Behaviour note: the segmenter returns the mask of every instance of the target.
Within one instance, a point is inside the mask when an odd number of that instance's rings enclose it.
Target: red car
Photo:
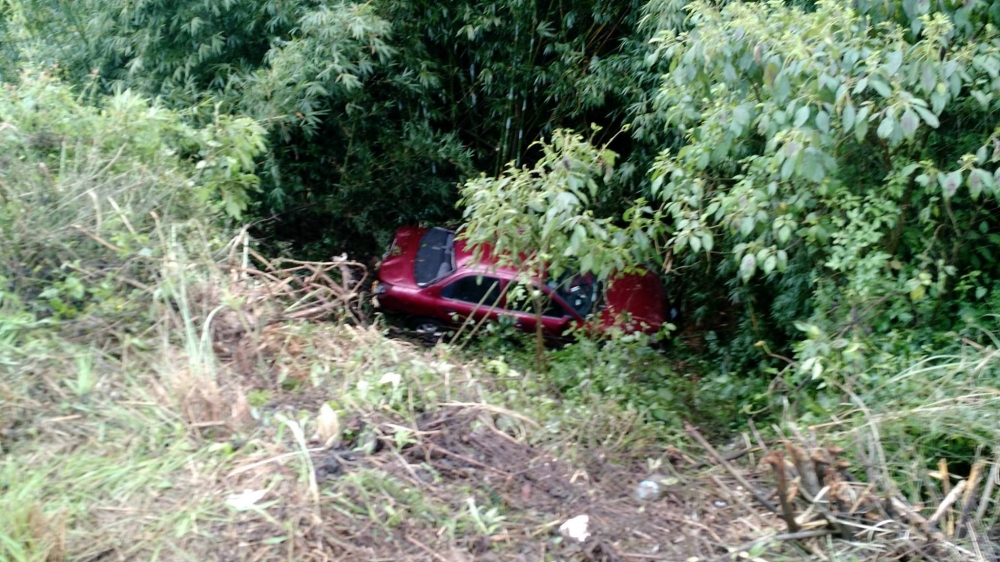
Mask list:
[[[378,305],[384,309],[408,314],[416,318],[418,329],[426,330],[445,325],[459,324],[469,318],[479,320],[486,316],[496,321],[502,316],[510,318],[519,329],[532,333],[536,329],[533,301],[527,287],[519,287],[518,274],[514,269],[499,266],[488,255],[477,261],[463,240],[457,240],[455,231],[439,228],[402,227],[398,230],[380,266],[375,291]],[[605,291],[588,276],[568,276],[559,280],[547,280],[543,288],[546,304],[541,319],[545,335],[559,337],[572,327],[596,329],[602,331],[618,324],[628,332],[656,333],[665,322],[667,302],[663,288],[657,276],[647,273],[620,276],[612,280]]]

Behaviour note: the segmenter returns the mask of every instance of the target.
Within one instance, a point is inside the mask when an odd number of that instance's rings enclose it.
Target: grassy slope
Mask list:
[[[712,559],[729,548],[783,529],[779,517],[748,505],[754,501],[725,471],[692,465],[697,454],[670,425],[643,422],[638,413],[597,395],[566,399],[535,373],[517,371],[504,361],[463,356],[446,347],[426,348],[386,338],[377,329],[295,321],[272,324],[236,340],[216,331],[215,351],[192,357],[190,351],[206,348],[183,339],[185,319],[198,324],[215,303],[193,302],[190,316],[159,305],[160,325],[146,338],[70,341],[49,327],[2,325],[5,337],[0,384],[3,458],[0,462],[0,560],[330,560],[519,560]],[[868,558],[863,545],[820,540],[802,547],[780,542],[757,547],[766,560],[796,560],[823,551]],[[664,498],[651,504],[633,498],[635,484],[655,469],[673,482]],[[589,514],[594,537],[582,546],[561,538],[556,529],[566,518]],[[323,403],[337,413],[338,440],[329,449],[317,440]],[[233,507],[226,500],[247,491],[260,493],[253,506]],[[761,458],[752,451],[748,468]]]
[[[570,507],[606,499],[587,495],[625,497],[662,434],[612,405],[568,404],[538,390],[531,376],[465,363],[385,338],[375,330],[303,323],[268,326],[256,339],[257,354],[247,369],[232,354],[191,362],[175,344],[124,346],[114,354],[66,341],[50,331],[21,331],[5,350],[3,386],[3,494],[0,505],[0,553],[9,560],[124,558],[203,559],[305,559],[314,551],[358,560],[398,552],[483,550],[484,546],[522,545],[531,534],[544,546],[549,523],[560,523]],[[324,402],[336,405],[343,439],[329,451],[308,440],[317,430],[317,413]],[[226,497],[246,490],[266,490],[254,508],[240,512],[226,506]],[[520,483],[513,491],[501,475]],[[591,479],[614,476],[605,486]],[[375,442],[379,451],[365,454]]]
[[[735,375],[725,373],[690,376],[648,349],[621,340],[603,347],[587,343],[553,353],[544,376],[496,338],[488,338],[473,352],[443,345],[430,350],[386,338],[376,327],[355,328],[328,316],[348,313],[359,297],[340,264],[277,264],[256,260],[244,232],[232,239],[222,234],[216,211],[205,209],[217,191],[240,191],[228,166],[253,153],[245,148],[248,124],[222,120],[210,130],[191,129],[182,118],[127,94],[106,101],[103,109],[82,105],[69,89],[45,77],[2,90],[0,108],[0,298],[0,560],[370,560],[711,559],[751,540],[786,528],[776,515],[761,510],[728,472],[698,460],[705,454],[683,435],[681,421],[694,419],[719,442],[721,434],[755,447],[758,436],[733,432]],[[855,475],[877,484],[876,493],[898,491],[928,517],[947,489],[928,472],[938,457],[989,460],[999,439],[997,342],[901,369],[898,362],[875,355],[863,374],[823,376],[843,392],[786,392],[783,378],[757,382],[765,399],[787,396],[801,405],[770,410],[777,429],[761,428],[772,453],[783,450],[777,437],[792,430],[804,411],[822,439],[857,447]],[[923,532],[896,518],[881,519],[874,545],[823,538],[744,547],[771,560],[797,559],[815,552],[856,553],[859,560],[919,547],[909,536]],[[673,483],[662,500],[645,504],[632,497],[636,484],[656,469]],[[586,513],[595,537],[581,546],[562,539],[556,530],[567,518]],[[755,450],[737,462],[756,487],[773,489]],[[322,434],[323,404],[335,411],[340,439],[329,449],[312,436]],[[997,513],[989,500],[978,534],[995,528]],[[873,491],[852,483],[841,491],[868,502]],[[256,501],[240,507],[230,500],[249,490]],[[798,515],[816,515],[798,496]],[[198,166],[198,158],[226,164]],[[944,521],[962,521],[954,509]]]

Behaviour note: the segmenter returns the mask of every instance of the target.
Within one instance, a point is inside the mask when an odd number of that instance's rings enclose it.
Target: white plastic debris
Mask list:
[[[397,373],[391,372],[387,372],[380,378],[379,383],[381,385],[385,385],[390,384],[395,390],[401,382],[401,375]]]
[[[266,494],[267,490],[245,490],[244,492],[228,496],[225,501],[226,505],[240,511],[245,511],[255,506]]]
[[[669,487],[676,485],[679,479],[672,477],[668,477],[658,474],[653,474],[648,478],[639,483],[636,489],[636,498],[641,501],[656,501],[662,497]]]
[[[339,417],[329,404],[325,403],[321,407],[317,419],[317,431],[315,439],[321,442],[324,448],[328,448],[334,445],[339,440],[340,434],[340,428]]]
[[[565,537],[577,540],[580,542],[586,541],[591,535],[588,530],[589,522],[589,515],[580,515],[564,522],[559,529],[560,534]]]
[[[662,494],[662,489],[658,482],[649,478],[639,483],[636,490],[636,496],[639,501],[654,501],[660,498]]]

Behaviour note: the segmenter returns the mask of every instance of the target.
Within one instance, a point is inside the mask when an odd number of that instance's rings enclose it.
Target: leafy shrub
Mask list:
[[[685,134],[682,148],[663,151],[652,171],[651,193],[671,217],[663,239],[672,254],[708,269],[713,280],[728,282],[731,299],[743,306],[755,333],[751,340],[772,339],[782,344],[799,338],[792,322],[812,315],[812,323],[834,332],[855,330],[881,334],[916,328],[950,329],[958,311],[969,306],[981,310],[1000,275],[988,236],[1000,226],[995,221],[1000,188],[994,172],[1000,159],[994,123],[988,118],[997,108],[995,89],[1000,78],[1000,37],[984,4],[934,12],[928,2],[912,4],[903,15],[873,7],[865,15],[839,2],[820,2],[810,11],[779,3],[692,3],[690,31],[662,33],[660,55],[673,62],[657,98],[669,124]],[[790,286],[809,307],[804,309],[787,297]]]
[[[159,223],[196,220],[207,226],[227,216],[239,218],[258,182],[254,174],[255,158],[263,149],[263,130],[253,120],[217,114],[212,124],[200,129],[187,124],[184,113],[169,110],[127,91],[87,104],[76,96],[72,88],[45,71],[25,73],[17,84],[4,84],[0,96],[0,271],[14,293],[37,312],[72,318],[94,303],[104,302],[117,307],[117,287],[143,288],[149,274],[148,264],[161,257],[153,235]]]

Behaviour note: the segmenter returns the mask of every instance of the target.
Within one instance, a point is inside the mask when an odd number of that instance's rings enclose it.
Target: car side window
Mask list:
[[[509,310],[534,314],[534,304],[529,287],[520,283],[516,283],[512,282],[507,293],[506,304],[505,308]],[[543,295],[545,302],[545,307],[541,315],[548,317],[561,318],[569,315],[562,306],[549,295]]]
[[[484,307],[490,307],[497,301],[500,291],[501,280],[494,277],[473,275],[460,278],[444,287],[441,293],[442,297],[476,304],[482,303]]]

